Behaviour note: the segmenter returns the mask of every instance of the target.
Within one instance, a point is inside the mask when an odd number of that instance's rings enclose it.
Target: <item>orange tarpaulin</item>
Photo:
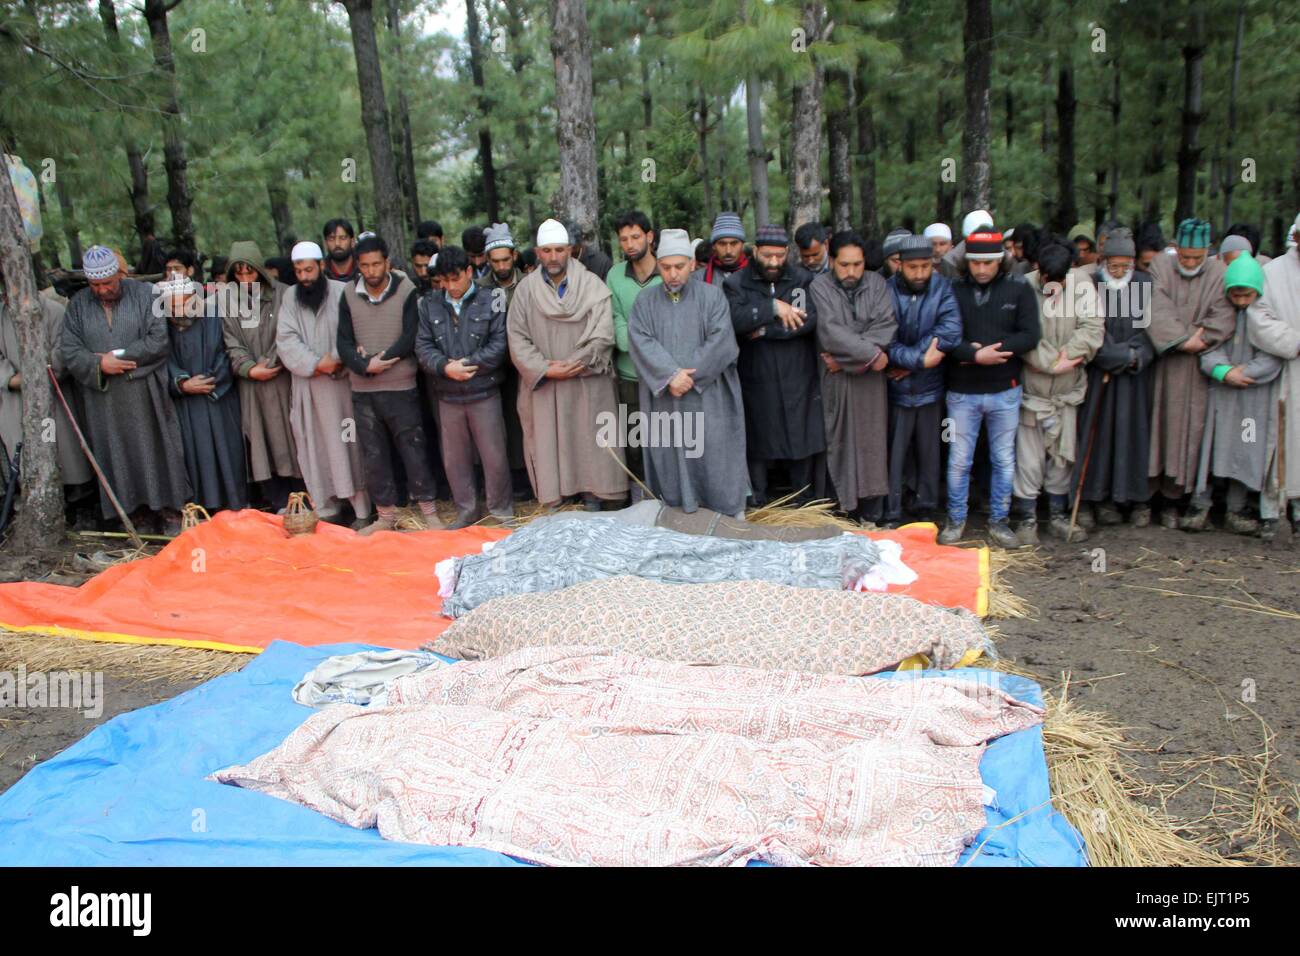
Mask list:
[[[289,538],[277,517],[254,511],[223,512],[176,538],[157,555],[109,568],[77,588],[31,582],[0,585],[0,628],[110,641],[178,645],[255,653],[275,639],[310,645],[353,641],[410,650],[436,637],[451,622],[442,616],[435,565],[445,558],[477,552],[484,542],[506,537],[507,530],[473,527],[458,531],[386,532],[364,538],[349,529],[322,523],[312,535]],[[869,535],[901,542],[904,562],[920,575],[911,586],[890,589],[929,602],[987,613],[988,550],[937,546],[934,525],[924,524]]]

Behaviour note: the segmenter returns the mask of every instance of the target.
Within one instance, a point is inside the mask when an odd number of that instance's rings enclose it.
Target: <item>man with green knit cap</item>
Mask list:
[[[1234,325],[1233,307],[1223,293],[1224,263],[1208,257],[1212,229],[1207,221],[1189,218],[1180,223],[1176,233],[1177,255],[1158,255],[1151,265],[1153,287],[1147,332],[1158,357],[1155,371],[1148,476],[1165,500],[1160,515],[1161,524],[1168,528],[1179,527],[1178,507],[1194,489],[1207,408],[1209,379],[1200,372],[1199,355],[1231,338]]]
[[[1241,534],[1258,534],[1267,541],[1275,536],[1279,513],[1277,463],[1277,407],[1278,387],[1288,348],[1289,328],[1259,301],[1264,289],[1264,272],[1250,252],[1242,252],[1227,268],[1222,285],[1236,322],[1230,336],[1218,346],[1200,353],[1200,370],[1211,379],[1208,392],[1209,409],[1201,444],[1196,489],[1181,527],[1191,532],[1205,529],[1211,501],[1211,480],[1227,481],[1226,529]],[[1246,513],[1248,494],[1257,493],[1261,523]]]

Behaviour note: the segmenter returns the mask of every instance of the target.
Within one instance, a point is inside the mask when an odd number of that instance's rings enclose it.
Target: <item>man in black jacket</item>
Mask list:
[[[738,368],[744,402],[747,456],[753,502],[758,508],[767,502],[767,471],[772,461],[786,461],[792,488],[806,498],[814,496],[815,463],[826,449],[817,353],[815,344],[816,310],[807,288],[814,276],[799,265],[787,262],[789,248],[787,234],[782,226],[766,225],[757,231],[754,260],[725,278],[724,287],[740,349]]]
[[[475,285],[473,267],[464,249],[448,245],[440,251],[433,271],[443,282],[444,290],[434,289],[421,297],[418,306],[419,322],[414,351],[437,397],[442,457],[459,515],[449,528],[460,529],[481,519],[474,473],[474,450],[483,466],[487,508],[493,517],[503,521],[513,516],[512,489],[500,388],[507,371],[506,311],[494,308],[491,294]]]
[[[987,427],[992,472],[989,535],[1001,548],[1018,547],[1018,540],[1008,524],[1015,464],[1015,444],[1022,394],[1022,354],[1034,349],[1040,338],[1038,307],[1034,291],[1026,282],[1009,274],[1000,233],[984,228],[967,236],[960,277],[953,287],[962,316],[962,342],[947,356],[947,408],[952,431],[947,480],[948,520],[938,539],[944,545],[961,541],[966,522],[970,471],[981,423]]]

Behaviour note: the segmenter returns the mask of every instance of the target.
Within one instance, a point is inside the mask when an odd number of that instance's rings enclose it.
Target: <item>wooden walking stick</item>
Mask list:
[[[1106,387],[1110,380],[1110,375],[1107,371],[1103,375],[1096,405],[1089,431],[1084,457],[1081,464],[1079,479],[1076,486],[1069,528],[1067,534],[1067,542],[1072,536],[1076,525],[1081,496],[1099,424]]]
[[[52,367],[47,364],[47,373],[53,385],[55,393],[67,416],[81,448],[120,519],[134,546],[139,549],[144,549],[144,542],[122,507],[95,457],[90,449],[78,424],[64,396]]]

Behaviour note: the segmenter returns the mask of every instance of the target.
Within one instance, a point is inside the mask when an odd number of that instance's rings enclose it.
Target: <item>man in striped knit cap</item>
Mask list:
[[[722,212],[716,217],[711,234],[711,255],[704,268],[703,281],[715,285],[721,285],[728,276],[748,265],[749,260],[744,247],[745,235],[743,226],[739,216],[733,212]]]

